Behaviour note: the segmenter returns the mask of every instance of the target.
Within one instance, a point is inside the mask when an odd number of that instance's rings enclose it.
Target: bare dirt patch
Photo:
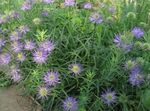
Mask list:
[[[14,86],[12,86],[8,88],[0,88],[0,111],[42,111],[41,108],[40,109],[38,105],[34,105],[36,104],[30,99],[31,98],[25,97],[20,96],[20,95],[16,89],[16,87]]]

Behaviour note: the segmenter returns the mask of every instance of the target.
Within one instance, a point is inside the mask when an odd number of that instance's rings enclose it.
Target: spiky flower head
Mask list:
[[[22,79],[22,77],[20,73],[20,69],[16,68],[18,67],[12,66],[11,69],[10,76],[13,81],[17,83],[21,81]]]
[[[92,8],[92,4],[89,2],[88,2],[84,4],[84,9],[91,9]]]
[[[5,45],[6,41],[4,39],[0,38],[0,49]]]
[[[19,27],[19,32],[23,33],[21,34],[27,34],[25,33],[29,32],[29,27],[27,25],[23,25]]]
[[[41,24],[41,19],[39,18],[34,18],[33,21],[34,24],[37,25]]]
[[[117,100],[116,93],[117,92],[110,90],[112,89],[109,89],[104,92],[103,93],[101,96],[104,103],[108,105],[109,106],[115,103],[116,103],[116,98]]]
[[[132,69],[137,65],[135,61],[131,60],[129,60],[125,63],[125,67],[127,70],[131,70]]]
[[[49,40],[42,42],[39,46],[40,49],[44,51],[49,53],[54,50],[55,46],[53,42]]]
[[[144,30],[142,28],[138,27],[134,27],[132,31],[131,31],[135,38],[139,39],[140,38],[144,36]]]
[[[99,24],[103,22],[103,18],[102,17],[99,13],[95,12],[91,14],[90,18],[89,18],[92,23],[94,23]]]
[[[12,43],[11,41],[11,47],[14,52],[17,53],[21,51],[22,51],[23,48],[23,44],[21,42],[17,41],[13,41]]]
[[[26,2],[25,0],[21,7],[21,10],[26,11],[26,10],[30,10],[32,7],[32,5],[30,1],[26,0]]]
[[[33,59],[36,63],[41,64],[45,63],[47,59],[48,55],[47,52],[46,52],[42,50],[38,50],[34,52],[33,55]]]
[[[24,53],[23,52],[19,52],[17,55],[17,60],[21,62],[25,61],[26,57]]]
[[[116,11],[116,9],[113,5],[112,7],[108,7],[110,8],[108,9],[110,13],[115,13]]]
[[[132,84],[134,86],[140,86],[144,81],[144,77],[141,73],[140,75],[141,71],[141,67],[138,65],[136,66],[135,67],[131,69],[129,77],[129,81],[131,85]]]
[[[116,34],[114,38],[114,41],[113,41],[119,48],[121,44],[121,39],[120,34]]]
[[[78,109],[78,104],[76,99],[72,97],[68,97],[63,101],[63,105],[64,111],[77,111]]]
[[[34,49],[36,45],[35,44],[33,41],[29,40],[25,40],[25,42],[24,46],[25,50],[30,50],[30,51]]]
[[[77,63],[69,65],[69,70],[76,75],[79,75],[82,71],[83,69],[81,64]]]
[[[41,87],[38,87],[38,97],[39,99],[43,99],[47,98],[48,94],[49,96],[49,91],[47,87],[43,86],[39,86]]]
[[[20,14],[19,13],[15,11],[11,11],[10,13],[10,17],[14,19],[21,17],[20,16]]]
[[[74,6],[75,4],[75,0],[65,0],[64,5],[67,6]]]
[[[22,77],[20,74],[13,74],[11,77],[11,79],[14,80],[12,81],[17,83],[21,81]]]
[[[132,47],[133,47],[132,38],[133,37],[129,37],[132,35],[128,35],[124,34],[125,35],[116,34],[114,38],[114,42],[116,45],[116,46],[120,48],[126,53],[130,51],[131,51]]]
[[[46,17],[50,14],[49,13],[47,10],[43,10],[45,11],[42,11],[41,15],[45,17]]]
[[[58,72],[51,71],[47,72],[44,76],[44,79],[45,83],[49,86],[54,86],[58,84],[59,82],[60,84],[60,80],[59,73]]]
[[[22,38],[22,34],[17,30],[15,31],[13,31],[10,35],[10,40],[12,41],[16,41],[21,39]]]
[[[54,2],[56,0],[43,0],[44,3],[49,4]]]
[[[11,62],[11,57],[9,53],[4,53],[0,54],[0,63],[1,65],[5,65],[9,64],[10,60]]]

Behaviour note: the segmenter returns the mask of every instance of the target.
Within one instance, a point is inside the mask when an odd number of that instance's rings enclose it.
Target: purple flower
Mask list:
[[[20,74],[13,74],[11,77],[12,80],[17,83],[21,81],[22,77]]]
[[[29,32],[29,27],[27,25],[23,25],[19,27],[19,32],[23,34],[27,34],[25,33]]]
[[[39,46],[39,50],[40,49],[44,51],[49,53],[53,51],[55,46],[53,42],[51,41],[46,41],[42,42]]]
[[[54,86],[59,83],[60,83],[59,80],[60,80],[59,77],[59,73],[57,72],[50,71],[48,72],[44,75],[44,79],[45,83],[49,86]]]
[[[126,53],[130,51],[131,51],[131,50],[133,46],[132,42],[128,43],[128,41],[126,44],[126,40],[122,40],[122,39],[124,36],[123,37],[119,34],[117,34],[116,36],[115,34],[114,42],[116,45],[116,46],[120,48]],[[126,39],[127,39],[127,38],[126,37]]]
[[[63,105],[64,111],[77,111],[78,110],[78,106],[77,101],[75,98],[71,97],[67,97],[63,102]]]
[[[10,60],[11,62],[11,58],[10,54],[6,53],[2,53],[4,54],[0,54],[0,64],[5,65],[9,64]]]
[[[5,45],[6,41],[1,38],[0,39],[0,50],[1,48],[1,47]]]
[[[114,13],[115,13],[116,9],[115,7],[110,7],[109,10],[109,12]]]
[[[54,0],[43,0],[44,3],[49,4],[54,2]]]
[[[22,35],[19,31],[13,31],[10,36],[10,40],[12,41],[16,41],[21,39]]]
[[[65,0],[64,5],[67,6],[74,6],[75,4],[75,0]]]
[[[21,81],[22,77],[20,73],[20,69],[19,71],[18,67],[12,66],[10,71],[10,75],[9,75],[13,81],[17,83]]]
[[[116,94],[116,92],[115,91],[111,91],[111,89],[106,90],[101,96],[103,101],[103,102],[109,106],[114,103],[116,102],[116,97],[117,99]]]
[[[32,8],[32,4],[28,1],[26,1],[22,4],[21,9],[21,10],[26,11],[26,10],[30,10]]]
[[[134,65],[134,67],[132,67],[131,71],[130,69],[131,73],[132,74],[137,74],[141,72],[141,67],[138,65]]]
[[[134,27],[136,28],[132,28],[134,29],[131,31],[134,36],[138,39],[144,36],[144,30],[138,27]]]
[[[35,47],[36,46],[34,42],[30,40],[25,40],[25,43],[24,48],[27,50],[33,50]]]
[[[138,73],[131,73],[129,76],[129,80],[130,84],[132,84],[134,86],[140,86],[144,81],[144,76]]]
[[[48,94],[49,96],[49,91],[47,87],[41,86],[43,87],[39,86],[41,87],[38,87],[38,97],[39,99],[43,99],[47,98]]]
[[[47,59],[48,55],[45,51],[41,50],[38,50],[34,52],[33,55],[33,59],[36,63],[41,64],[45,63]]]
[[[24,54],[24,53],[21,52],[17,54],[17,60],[21,62],[25,61],[26,57]]]
[[[98,13],[95,12],[91,14],[90,18],[89,18],[92,23],[94,23],[99,24],[103,22],[103,20],[102,16]]]
[[[83,69],[81,64],[72,64],[70,65],[69,66],[69,70],[76,75],[78,75],[82,72],[82,68]]]
[[[17,74],[21,71],[20,70],[19,68],[15,66],[11,66],[11,70],[10,75],[11,76],[15,74]]]
[[[91,9],[92,8],[92,4],[88,2],[84,4],[84,9]]]
[[[140,74],[141,70],[141,67],[138,65],[137,65],[131,69],[131,72],[129,76],[129,80],[130,84],[132,84],[134,86],[140,86],[144,81],[144,76]]]
[[[122,45],[121,44],[121,38],[119,34],[116,34],[114,39],[114,43],[118,46]]]
[[[13,41],[12,43],[11,41],[11,46],[12,50],[16,53],[20,52],[23,48],[23,44],[21,42],[17,41]]]
[[[42,11],[41,15],[45,17],[47,17],[49,14],[49,12],[47,11]]]
[[[19,18],[20,14],[18,12],[14,11],[13,10],[10,14],[10,18],[14,18],[13,19]]]

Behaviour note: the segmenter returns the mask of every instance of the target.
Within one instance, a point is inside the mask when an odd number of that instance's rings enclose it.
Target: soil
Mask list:
[[[32,100],[27,97],[22,97],[24,96],[19,95],[19,93],[16,89],[16,86],[12,86],[8,88],[0,88],[0,111],[42,111],[40,107],[36,104],[35,106],[35,104]]]

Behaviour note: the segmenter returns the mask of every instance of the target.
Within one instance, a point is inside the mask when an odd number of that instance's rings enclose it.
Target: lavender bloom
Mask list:
[[[15,74],[15,75],[19,73],[20,71],[20,69],[16,68],[18,67],[12,66],[11,69],[10,76],[11,76]]]
[[[21,9],[21,10],[26,11],[26,10],[30,10],[32,7],[31,3],[28,1],[26,1],[22,4]]]
[[[0,39],[0,50],[1,48],[1,47],[5,45],[6,41],[1,38]]]
[[[0,34],[4,32],[3,31],[0,27]]]
[[[11,41],[11,46],[12,50],[16,53],[20,52],[23,48],[23,44],[18,41],[13,41],[12,43]]]
[[[10,60],[11,62],[11,58],[10,54],[6,53],[2,53],[4,54],[0,54],[0,64],[5,65],[9,64]]]
[[[74,6],[75,4],[75,0],[65,0],[64,5],[67,6]]]
[[[91,9],[92,8],[92,4],[88,2],[89,3],[85,3],[84,5],[84,9]]]
[[[17,54],[17,60],[21,62],[25,61],[26,57],[24,54],[24,53],[21,52]]]
[[[22,35],[19,31],[15,31],[11,33],[10,38],[11,41],[16,41],[21,39]]]
[[[52,41],[45,41],[41,43],[39,47],[40,49],[44,51],[49,53],[54,50],[55,45],[54,44]]]
[[[78,75],[82,72],[82,68],[83,69],[81,64],[72,64],[70,65],[69,66],[69,70],[76,75]]]
[[[77,111],[78,110],[78,106],[77,101],[75,98],[71,97],[67,97],[63,102],[63,105],[64,111]]]
[[[44,75],[44,79],[45,83],[49,86],[54,86],[59,83],[60,83],[59,80],[60,80],[59,77],[59,73],[57,72],[50,71],[48,72]]]
[[[20,14],[17,12],[13,11],[10,13],[10,17],[14,19],[19,18]]]
[[[110,13],[115,13],[116,9],[115,7],[110,7],[109,10]]]
[[[10,75],[12,80],[17,83],[21,81],[22,77],[20,73],[20,70],[16,67],[12,66],[14,67],[11,67],[11,70]]]
[[[36,46],[34,42],[30,40],[25,40],[25,43],[24,48],[27,50],[33,50],[35,47]]]
[[[138,27],[134,27],[136,28],[132,28],[134,29],[131,31],[134,36],[138,39],[144,36],[144,30]]]
[[[129,77],[129,81],[131,85],[132,84],[134,86],[139,86],[144,82],[144,78],[143,75],[142,75],[138,73],[131,73]]]
[[[121,37],[123,37],[121,35],[117,34],[116,36],[115,34],[114,42],[116,45],[118,47],[122,49],[127,53],[127,52],[131,51],[131,50],[133,46],[133,44],[131,43],[127,43],[124,41],[123,41]]]
[[[117,99],[116,94],[116,92],[114,91],[112,91],[109,89],[106,91],[101,95],[103,102],[109,106],[114,103],[116,102],[116,97]]]
[[[48,11],[42,11],[41,15],[45,17],[47,17],[49,15]]]
[[[21,81],[22,77],[20,74],[13,74],[11,77],[12,80],[17,83]]]
[[[119,34],[116,34],[114,39],[114,43],[119,47],[121,44],[121,38]]]
[[[129,82],[134,86],[140,86],[144,81],[144,76],[140,74],[141,70],[140,66],[136,65],[138,66],[135,66],[135,67],[131,69],[131,73],[129,77]]]
[[[99,24],[103,22],[103,20],[102,16],[98,13],[94,12],[96,13],[92,13],[89,19],[91,19],[89,20],[93,23]]]
[[[29,27],[26,25],[21,26],[19,28],[19,32],[23,33],[21,34],[27,34],[25,33],[29,32]]]
[[[48,55],[45,51],[39,50],[38,50],[34,52],[33,55],[33,59],[36,63],[41,64],[45,63],[47,59]]]
[[[54,0],[43,0],[44,3],[49,4],[54,2]]]
[[[41,86],[43,87],[38,87],[38,97],[39,99],[43,99],[47,98],[48,94],[49,96],[49,91],[47,87],[45,87]]]

